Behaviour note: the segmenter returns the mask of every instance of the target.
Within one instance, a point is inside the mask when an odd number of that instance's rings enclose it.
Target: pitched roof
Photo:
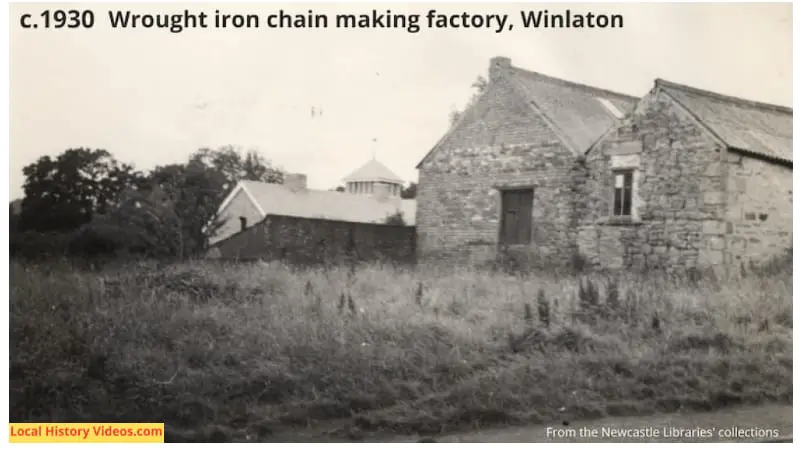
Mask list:
[[[373,158],[342,180],[347,181],[383,181],[403,184],[403,180],[384,165]]]
[[[373,196],[330,191],[307,189],[293,189],[281,184],[266,183],[254,181],[241,181],[220,206],[219,211],[223,211],[233,197],[243,190],[264,216],[271,214],[308,218],[320,218],[352,222],[383,223],[388,216],[401,211],[407,224],[411,225],[415,224],[416,201],[396,198],[392,198],[382,201]]]
[[[658,79],[655,85],[684,107],[729,147],[773,159],[789,162],[793,161],[792,139],[793,135],[793,109],[787,107],[748,100],[724,95]]]
[[[512,66],[507,58],[492,58],[504,60],[502,76],[512,87],[537,113],[542,114],[558,136],[570,150],[577,154],[583,153],[609,129],[615,122],[631,112],[639,100],[637,97],[565,80]],[[456,130],[458,121],[434,146],[418,164],[417,168]],[[462,121],[468,114],[461,114]]]
[[[549,119],[559,137],[576,153],[581,153],[587,149],[621,118],[631,112],[639,99],[635,97],[582,84],[577,83],[514,67],[510,67],[508,79],[518,86],[530,102],[544,115]]]

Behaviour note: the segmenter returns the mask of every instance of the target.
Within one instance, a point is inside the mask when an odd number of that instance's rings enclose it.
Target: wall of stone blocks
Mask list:
[[[528,250],[551,265],[567,259],[565,249],[575,246],[572,204],[572,179],[576,157],[529,106],[519,99],[519,95],[501,79],[492,81],[485,93],[431,155],[420,165],[417,198],[417,213],[418,253],[421,261],[443,260],[468,263],[478,263],[496,257],[499,234],[501,188],[534,187],[532,215],[532,242]]]
[[[725,218],[726,168],[726,149],[683,108],[662,92],[654,91],[642,100],[630,118],[600,141],[587,155],[588,177],[584,186],[585,211],[578,235],[578,247],[591,263],[610,268],[630,267],[680,269],[722,263],[718,251],[720,235],[716,226]],[[613,194],[612,173],[615,163],[636,167],[634,209],[632,220],[623,221],[610,217]]]
[[[415,236],[414,227],[350,222],[269,215],[263,221],[214,245],[208,253],[211,258],[234,260],[277,260],[300,265],[329,264],[342,264],[354,262],[387,262],[405,264],[412,264],[415,260]]]
[[[775,257],[783,255],[792,248],[792,192],[793,188],[792,169],[781,163],[765,161],[733,152],[730,152],[726,161],[728,178],[727,195],[727,211],[725,225],[725,256],[727,264],[737,266],[764,263]]]

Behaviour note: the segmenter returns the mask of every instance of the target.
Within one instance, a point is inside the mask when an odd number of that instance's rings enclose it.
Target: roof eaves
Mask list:
[[[225,238],[215,241],[209,245],[207,250],[209,250],[220,245],[221,244],[239,235],[252,229],[263,224],[266,220],[268,216],[264,216],[264,217],[254,224],[225,237]]]
[[[334,219],[323,217],[310,217],[291,215],[280,214],[276,214],[270,213],[267,217],[282,217],[297,219],[309,220],[322,221],[331,223],[350,224],[363,224],[383,226],[390,227],[396,227],[399,225],[391,225],[384,222],[367,222],[357,221],[338,219]],[[413,225],[403,225],[403,227],[413,227]]]
[[[693,118],[717,140],[722,145],[729,150],[751,157],[786,166],[792,168],[793,162],[787,159],[733,146],[726,141],[688,107],[673,95],[670,94],[668,86],[665,90],[664,80],[656,79],[656,88],[662,91]]]
[[[342,181],[358,181],[387,180],[395,181],[402,183],[402,179],[390,169],[383,164],[374,159],[373,159],[357,169],[346,177],[342,178]],[[371,174],[369,175],[364,175],[364,173]]]
[[[348,182],[366,182],[373,181],[386,182],[398,184],[402,184],[404,181],[398,178],[374,177],[350,177],[342,180]]]
[[[793,169],[793,161],[783,158],[777,156],[769,155],[760,152],[756,152],[749,150],[736,147],[728,146],[728,150],[756,159],[764,160],[764,161],[776,164]]]

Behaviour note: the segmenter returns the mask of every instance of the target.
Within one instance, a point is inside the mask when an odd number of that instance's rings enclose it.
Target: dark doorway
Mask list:
[[[526,189],[511,189],[502,191],[501,208],[500,243],[504,245],[513,245],[528,244],[531,242],[532,224],[533,190],[531,187]]]

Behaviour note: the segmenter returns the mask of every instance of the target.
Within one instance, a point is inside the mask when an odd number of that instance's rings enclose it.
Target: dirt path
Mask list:
[[[773,405],[741,407],[706,413],[665,414],[646,417],[608,418],[599,420],[571,422],[568,426],[560,424],[493,429],[436,437],[436,442],[469,442],[473,443],[500,442],[504,443],[519,442],[720,442],[728,441],[739,442],[782,441],[791,442],[792,430],[792,405],[777,404]],[[648,435],[640,438],[622,438],[619,434],[636,432]],[[416,442],[419,438],[394,440],[393,442]],[[705,435],[698,438],[700,431]]]

